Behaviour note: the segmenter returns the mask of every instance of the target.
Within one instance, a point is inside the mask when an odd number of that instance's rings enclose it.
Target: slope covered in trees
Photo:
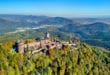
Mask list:
[[[42,16],[26,15],[12,15],[0,14],[0,42],[9,41],[13,41],[13,39],[16,40],[20,38],[36,38],[37,34],[39,34],[39,31],[44,33],[45,32],[50,32],[59,36],[60,34],[60,38],[62,39],[66,39],[68,38],[63,36],[63,35],[68,36],[67,34],[73,33],[81,39],[81,41],[82,41],[94,46],[98,46],[110,49],[110,44],[109,46],[110,40],[110,18],[72,18],[56,17]],[[42,28],[39,28],[40,27]],[[14,38],[11,38],[12,37]]]
[[[86,44],[80,44],[80,48],[79,50],[75,50],[72,46],[71,48],[67,46],[62,49],[59,50],[55,49],[54,50],[50,49],[47,54],[35,53],[37,54],[32,55],[27,52],[23,55],[15,52],[15,51],[12,50],[12,45],[14,44],[10,42],[5,44],[0,44],[0,75],[109,75],[110,73],[110,52],[105,50],[105,49],[93,47]]]

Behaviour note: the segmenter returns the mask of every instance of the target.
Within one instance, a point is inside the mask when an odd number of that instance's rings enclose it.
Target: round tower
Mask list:
[[[16,44],[17,42],[17,52],[18,52],[22,54],[24,53],[24,44],[23,40],[17,40]]]

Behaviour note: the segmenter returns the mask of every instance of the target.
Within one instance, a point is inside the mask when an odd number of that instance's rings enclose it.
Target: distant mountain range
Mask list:
[[[0,34],[2,34],[15,31],[19,28],[25,29],[26,28],[34,28],[40,26],[46,26],[44,25],[54,26],[54,29],[51,29],[52,30],[50,31],[55,33],[56,31],[56,34],[61,35],[60,33],[66,33],[64,34],[72,33],[79,37],[82,41],[86,42],[93,45],[98,46],[110,48],[110,44],[109,46],[110,40],[110,18],[72,18],[56,17],[41,16],[25,15],[0,15]],[[45,29],[47,30],[46,31],[50,30],[50,29],[47,29],[47,27],[45,28],[42,29],[44,30],[41,30],[45,32]],[[62,27],[57,27],[60,26]]]
[[[110,18],[69,18],[59,17],[55,17],[41,16],[26,15],[0,15],[0,18],[3,19],[10,21],[17,22],[24,22],[37,23],[38,24],[39,23],[44,24],[42,23],[47,24],[45,23],[50,24],[56,23],[55,24],[57,23],[58,24],[68,24],[69,22],[69,24],[73,23],[84,24],[89,24],[97,22],[101,22],[105,23],[110,24]]]

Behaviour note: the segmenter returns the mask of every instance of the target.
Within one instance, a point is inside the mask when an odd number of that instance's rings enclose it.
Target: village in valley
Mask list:
[[[75,50],[78,50],[79,49],[78,44],[79,46],[79,40],[74,38],[75,37],[71,37],[70,41],[66,42],[63,42],[57,39],[51,40],[51,36],[49,32],[46,32],[44,37],[41,39],[42,38],[37,38],[36,41],[29,43],[25,43],[24,40],[19,40],[16,42],[14,47],[15,51],[21,54],[25,54],[25,51],[26,53],[28,49],[29,53],[33,54],[36,53],[40,53],[38,52],[42,53],[46,53],[45,54],[47,53],[49,49],[61,49],[65,47],[65,46],[74,47]]]

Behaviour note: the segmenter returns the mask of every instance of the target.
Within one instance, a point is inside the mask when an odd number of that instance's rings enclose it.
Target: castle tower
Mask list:
[[[50,37],[50,35],[47,31],[45,34],[45,39],[49,39]]]
[[[24,52],[24,44],[23,40],[17,40],[16,44],[17,42],[17,52],[23,54]]]
[[[69,34],[69,42],[70,44],[73,43],[73,35],[71,34]]]

